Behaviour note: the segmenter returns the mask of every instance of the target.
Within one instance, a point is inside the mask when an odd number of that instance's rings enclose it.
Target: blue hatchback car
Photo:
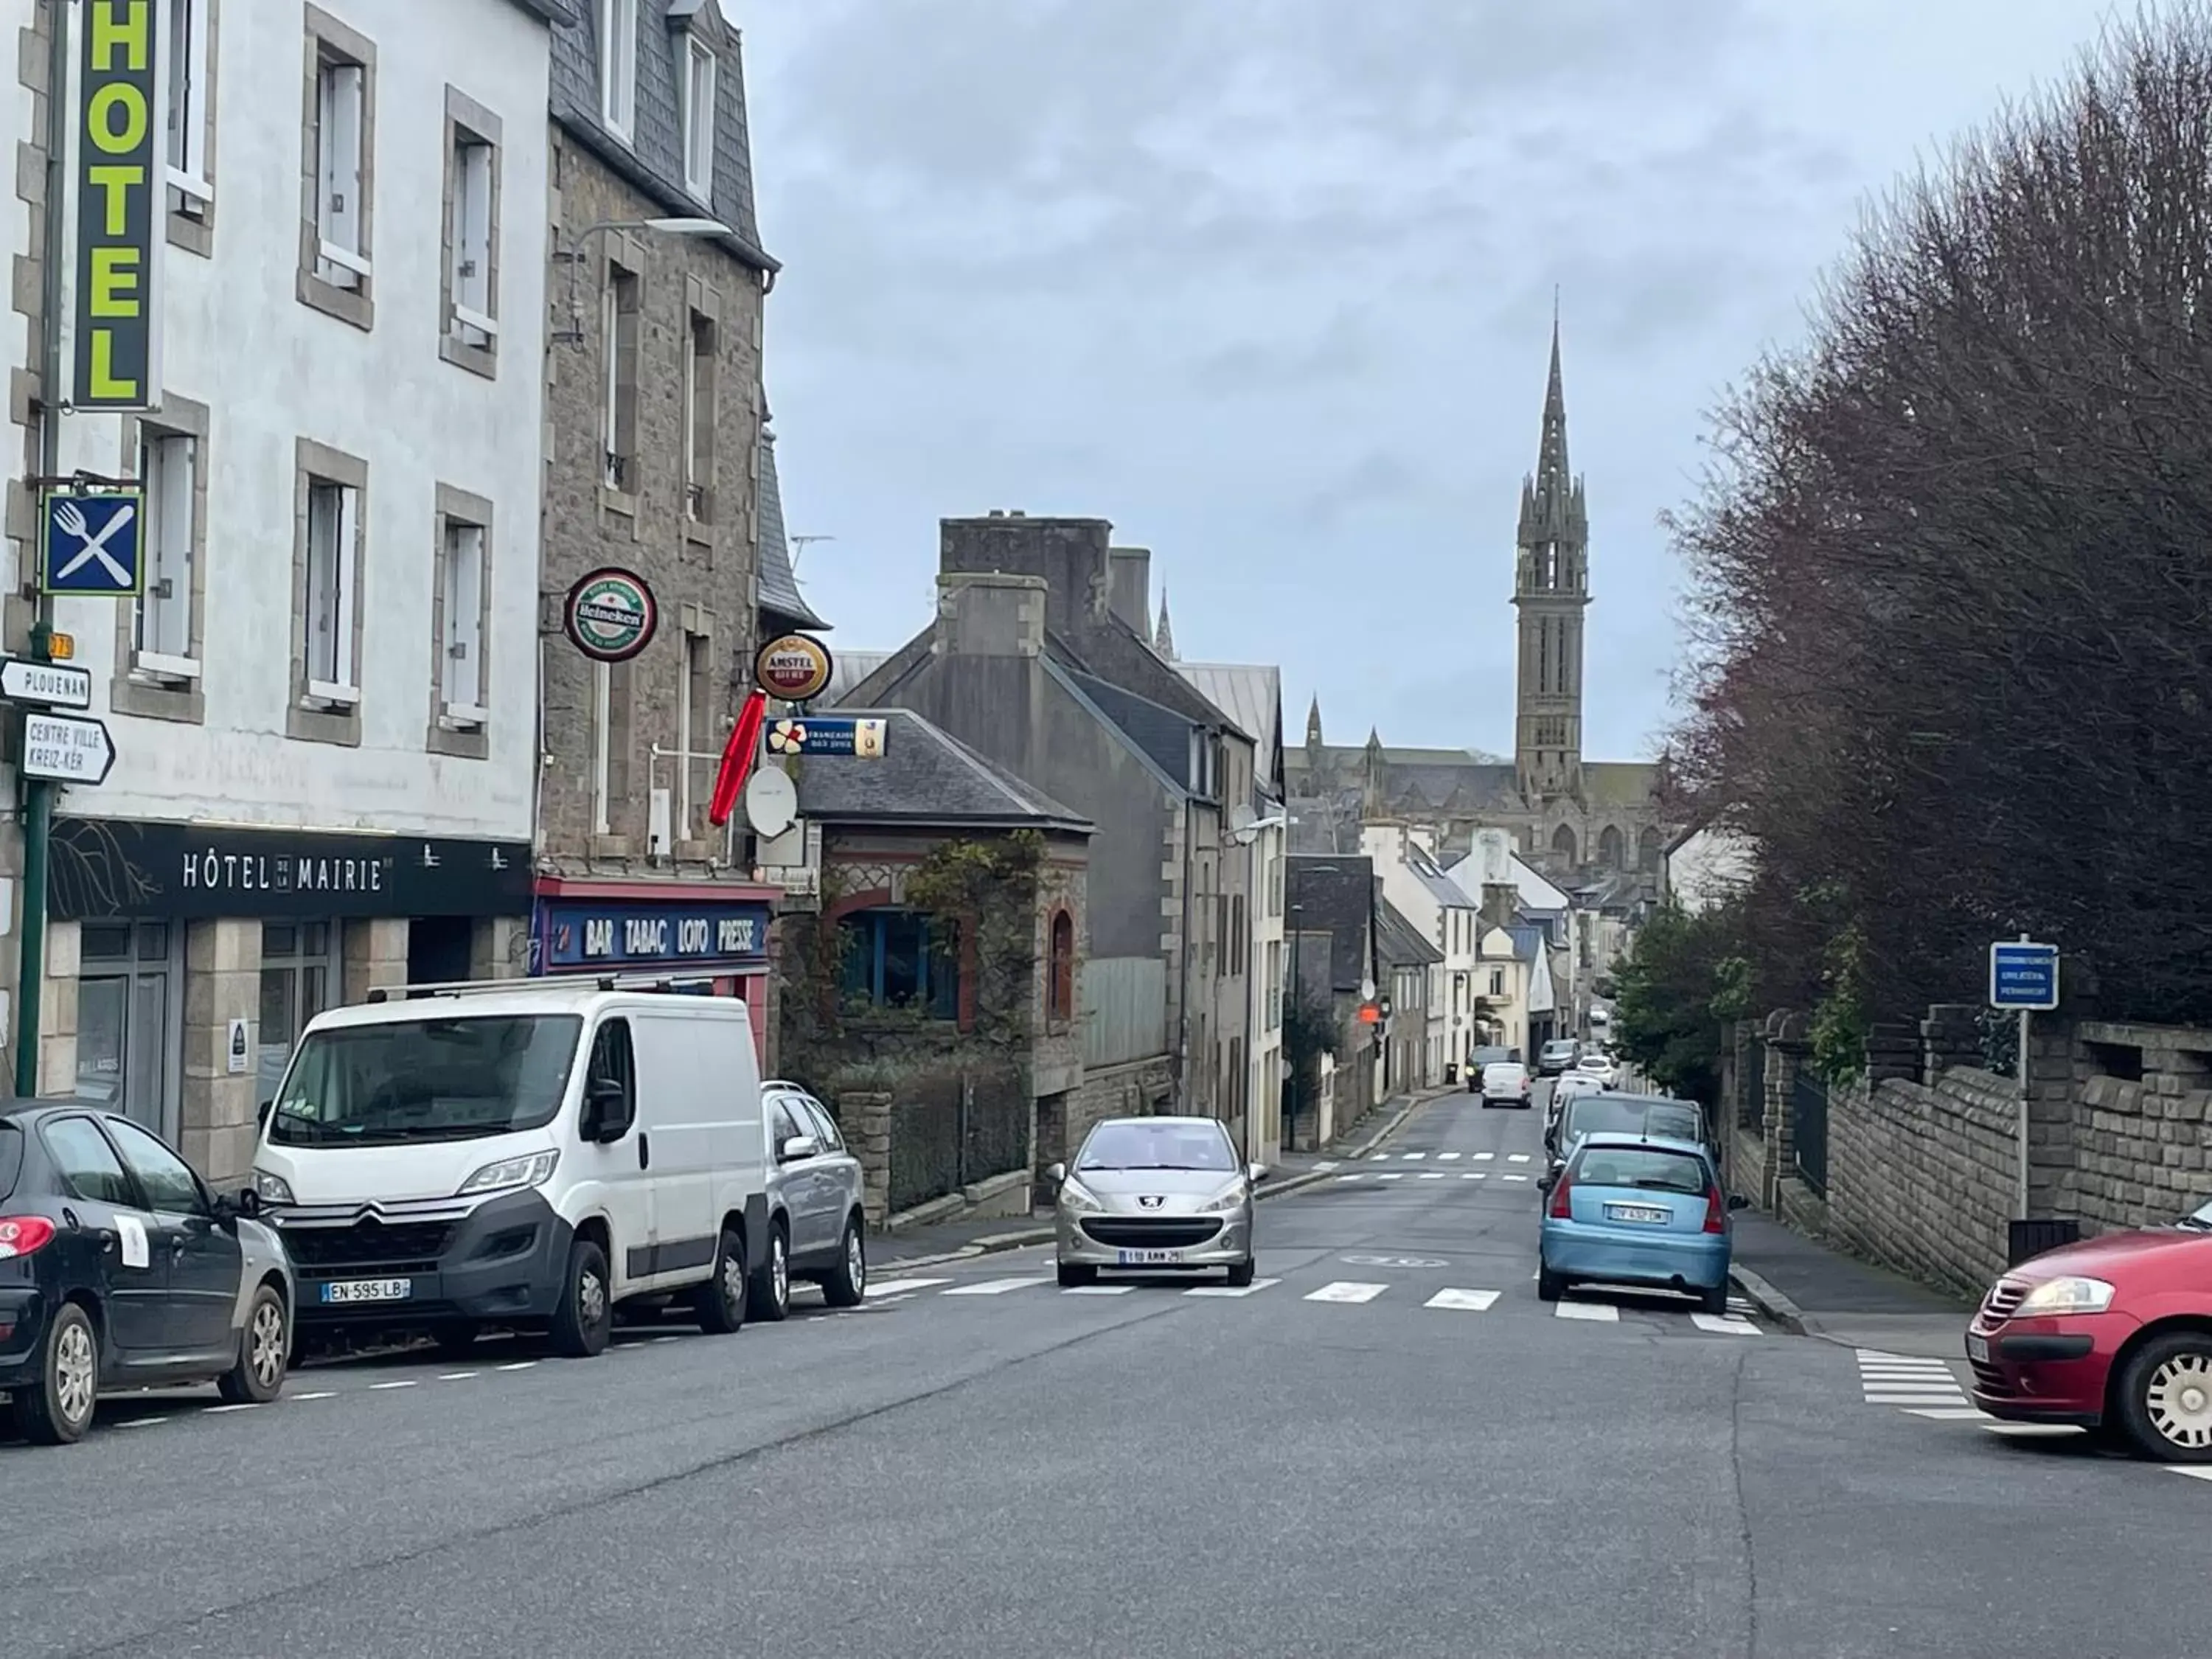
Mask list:
[[[1732,1231],[1730,1212],[1747,1202],[1725,1193],[1708,1152],[1692,1140],[1600,1132],[1582,1139],[1549,1194],[1540,1233],[1538,1295],[1553,1302],[1577,1283],[1598,1283],[1656,1289],[1697,1296],[1708,1313],[1723,1314],[1727,1305]]]

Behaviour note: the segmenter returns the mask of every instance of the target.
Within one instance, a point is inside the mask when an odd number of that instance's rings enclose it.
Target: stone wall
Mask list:
[[[2082,1071],[2075,1115],[2070,1206],[2087,1232],[2123,1229],[2149,1222],[2170,1221],[2212,1200],[2212,1032],[2086,1021],[2075,1030]]]

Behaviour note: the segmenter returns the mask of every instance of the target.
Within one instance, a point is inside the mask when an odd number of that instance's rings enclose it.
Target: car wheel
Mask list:
[[[572,1243],[562,1294],[553,1316],[550,1335],[556,1352],[565,1358],[591,1358],[604,1352],[611,1339],[613,1320],[611,1279],[605,1251],[592,1239],[580,1237]]]
[[[1097,1278],[1097,1269],[1091,1266],[1060,1262],[1056,1264],[1056,1281],[1061,1288],[1072,1288],[1095,1284]]]
[[[244,1330],[240,1333],[238,1356],[232,1370],[216,1381],[222,1399],[233,1404],[264,1404],[276,1400],[281,1392],[289,1361],[291,1332],[283,1298],[274,1287],[264,1284],[256,1292]]]
[[[825,1303],[835,1308],[859,1307],[865,1298],[867,1279],[864,1233],[860,1219],[855,1216],[848,1219],[840,1250],[838,1266],[823,1279],[822,1285]]]
[[[2164,1462],[2212,1463],[2212,1336],[2188,1330],[2154,1337],[2130,1358],[2118,1382],[2118,1415],[2130,1441],[2142,1455]]]
[[[24,1439],[38,1444],[59,1445],[77,1443],[89,1428],[96,1406],[100,1361],[98,1336],[84,1309],[67,1303],[54,1310],[41,1351],[39,1377],[32,1386],[16,1389],[12,1395],[16,1428]]]
[[[1729,1291],[1727,1284],[1724,1280],[1720,1285],[1699,1292],[1701,1311],[1712,1316],[1726,1316],[1729,1310]]]
[[[1255,1282],[1256,1269],[1256,1259],[1249,1258],[1243,1261],[1231,1265],[1227,1271],[1227,1285],[1233,1288],[1249,1288]]]
[[[748,1287],[742,1238],[735,1228],[726,1226],[720,1231],[710,1279],[697,1290],[696,1304],[698,1322],[703,1330],[711,1334],[731,1334],[741,1330],[748,1308]]]
[[[1568,1285],[1563,1276],[1554,1273],[1540,1261],[1537,1285],[1537,1293],[1540,1301],[1555,1304],[1560,1300]]]
[[[766,1322],[781,1322],[790,1310],[791,1283],[787,1237],[781,1224],[772,1224],[764,1259],[755,1273],[751,1286],[751,1305],[757,1316]]]

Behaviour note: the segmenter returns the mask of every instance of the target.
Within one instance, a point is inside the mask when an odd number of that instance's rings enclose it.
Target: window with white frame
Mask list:
[[[483,601],[488,531],[486,526],[446,518],[440,554],[441,643],[441,718],[452,727],[474,729],[486,723],[483,653],[484,629]]]
[[[605,454],[604,481],[609,489],[634,494],[638,488],[635,448],[636,389],[638,371],[640,291],[637,273],[611,264],[603,302],[602,349],[605,368],[602,428]]]
[[[358,490],[349,486],[322,478],[310,478],[307,484],[306,602],[303,625],[308,697],[321,703],[350,705],[359,701],[354,652],[353,621],[357,571]]]
[[[477,348],[489,347],[497,334],[493,278],[493,232],[495,191],[495,147],[491,142],[464,127],[455,126],[452,155],[448,157],[452,222],[449,227],[451,307],[448,321],[448,333],[461,344]]]
[[[684,635],[684,660],[678,688],[677,743],[680,754],[677,768],[676,823],[678,839],[696,839],[694,781],[698,765],[694,755],[702,750],[712,714],[708,635],[687,630]]]
[[[325,46],[319,60],[316,111],[319,185],[316,222],[318,245],[315,276],[338,289],[360,289],[371,270],[368,247],[364,161],[368,72],[363,64],[336,58]]]
[[[208,149],[210,72],[209,44],[210,0],[169,0],[170,35],[167,43],[167,180],[170,210],[197,218],[204,217],[213,197]]]
[[[711,517],[711,486],[715,465],[716,328],[714,319],[696,311],[690,313],[683,376],[683,432],[686,518],[702,523]]]
[[[684,57],[684,104],[683,111],[684,183],[687,191],[702,203],[711,200],[714,169],[718,64],[714,54],[704,43],[695,38],[687,38]]]
[[[634,130],[638,20],[637,0],[599,0],[601,116],[604,125],[614,134],[628,142]]]
[[[133,667],[164,678],[196,679],[199,670],[192,659],[196,500],[199,459],[198,441],[193,435],[142,427],[139,468],[145,519],[146,587],[137,604]]]

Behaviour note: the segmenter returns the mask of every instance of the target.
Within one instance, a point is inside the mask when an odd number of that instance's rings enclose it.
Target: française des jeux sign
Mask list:
[[[82,0],[81,4],[52,9],[79,31],[78,74],[73,109],[76,162],[72,176],[76,243],[69,315],[71,333],[71,400],[77,410],[142,410],[157,406],[160,398],[161,269],[165,229],[167,83],[155,0]]]
[[[724,964],[751,966],[766,958],[769,912],[766,905],[743,902],[646,904],[605,903],[586,900],[543,901],[544,965],[550,971],[610,968],[696,967]]]

